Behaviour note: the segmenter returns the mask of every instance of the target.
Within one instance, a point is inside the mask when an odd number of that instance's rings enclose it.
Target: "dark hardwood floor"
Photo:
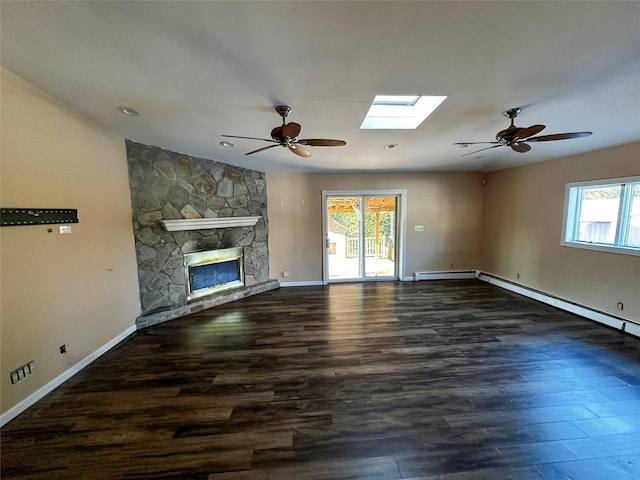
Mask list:
[[[517,479],[640,479],[640,340],[479,281],[468,280],[353,284],[279,289],[137,332],[6,426],[1,431],[1,479],[272,479],[276,480],[321,479]]]

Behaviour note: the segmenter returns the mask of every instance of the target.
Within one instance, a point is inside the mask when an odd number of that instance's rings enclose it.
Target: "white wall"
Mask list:
[[[320,282],[323,278],[322,190],[390,190],[407,189],[406,258],[405,269],[400,275],[407,278],[417,271],[468,270],[477,268],[480,257],[482,201],[482,175],[478,173],[387,173],[365,174],[267,174],[268,203],[270,224],[270,271],[272,277],[285,281],[282,277],[282,271],[286,269],[290,272],[287,282]],[[413,232],[413,225],[424,225],[424,232]]]
[[[640,142],[628,145],[597,151],[586,154],[496,172],[488,175],[485,190],[483,218],[483,258],[479,268],[485,271],[527,286],[595,309],[631,320],[640,321],[640,256],[635,256],[573,248],[560,245],[566,183],[640,175]],[[618,302],[623,302],[625,310],[619,311],[616,307]]]
[[[56,226],[17,226],[0,228],[1,305],[1,365],[0,370],[1,408],[4,413],[132,326],[139,311],[136,264],[131,219],[131,207],[124,140],[115,136],[66,107],[22,79],[3,69],[1,79],[1,204],[3,208],[76,208],[80,223],[72,225],[72,235],[59,235]],[[35,372],[13,386],[10,382],[10,371],[30,361],[35,361]],[[58,348],[64,344],[69,352],[61,355]]]

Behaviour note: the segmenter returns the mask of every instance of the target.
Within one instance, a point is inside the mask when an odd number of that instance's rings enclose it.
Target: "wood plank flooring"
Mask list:
[[[456,281],[394,282],[282,288],[139,331],[4,427],[1,432],[1,474],[3,479],[200,479],[205,480],[478,479],[640,479],[640,340],[476,280]]]

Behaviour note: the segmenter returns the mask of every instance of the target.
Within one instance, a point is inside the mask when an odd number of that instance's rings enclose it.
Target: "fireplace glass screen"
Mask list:
[[[228,289],[242,287],[244,283],[243,249],[239,247],[232,248],[190,253],[184,255],[184,259],[187,293],[187,299],[190,300]]]
[[[234,260],[197,266],[194,266],[189,269],[190,275],[191,289],[195,291],[214,286],[220,286],[240,280],[240,262],[238,258]]]

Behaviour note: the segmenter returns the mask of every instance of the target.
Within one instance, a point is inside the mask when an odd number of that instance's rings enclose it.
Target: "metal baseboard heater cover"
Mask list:
[[[429,280],[464,279],[469,279],[476,278],[476,272],[473,270],[469,270],[467,271],[432,271],[414,272],[413,279],[414,281]]]

